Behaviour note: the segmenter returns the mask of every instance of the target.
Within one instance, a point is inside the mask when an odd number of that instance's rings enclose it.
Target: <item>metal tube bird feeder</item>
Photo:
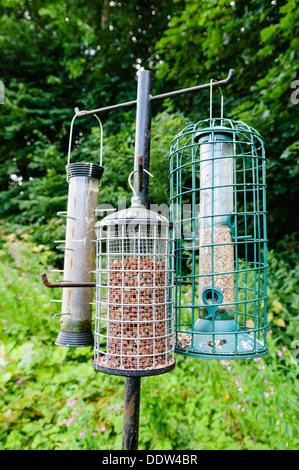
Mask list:
[[[96,212],[98,200],[99,183],[103,174],[102,159],[102,140],[101,138],[100,164],[80,162],[71,164],[70,160],[73,124],[78,114],[77,112],[71,123],[68,156],[68,160],[66,168],[67,180],[69,184],[67,212],[59,214],[66,216],[66,236],[61,247],[64,251],[64,273],[62,282],[51,284],[43,273],[42,277],[44,282],[49,287],[63,287],[62,302],[62,308],[60,318],[60,331],[55,342],[56,345],[74,347],[93,346],[94,340],[92,329],[92,315],[95,257],[95,232]],[[102,128],[100,119],[95,115],[98,121]]]

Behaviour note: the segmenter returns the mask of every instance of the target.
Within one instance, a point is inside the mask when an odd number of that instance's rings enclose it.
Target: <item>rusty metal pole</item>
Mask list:
[[[151,104],[152,82],[152,72],[145,70],[141,70],[138,75],[137,103],[136,112],[136,122],[135,145],[135,152],[134,169],[138,169],[134,176],[134,187],[137,192],[137,195],[141,198],[141,202],[145,207],[148,202],[148,193],[149,175],[142,171],[142,165],[145,170],[150,171],[150,149],[151,127]],[[139,181],[141,176],[143,178],[143,182]]]
[[[137,376],[133,376],[131,377],[126,377],[125,380],[124,403],[123,428],[123,450],[138,450],[138,442],[139,420],[140,396],[140,390],[141,378]]]
[[[137,102],[135,145],[135,155],[134,168],[139,170],[135,173],[134,180],[134,187],[144,206],[147,206],[148,200],[148,187],[149,177],[142,169],[149,171],[150,161],[150,144],[151,122],[151,104],[150,100],[152,89],[152,72],[145,70],[139,71],[138,79]],[[140,393],[141,377],[137,376],[125,377],[124,403],[123,432],[123,450],[138,450],[139,413],[140,403]],[[140,180],[142,174],[143,181]]]

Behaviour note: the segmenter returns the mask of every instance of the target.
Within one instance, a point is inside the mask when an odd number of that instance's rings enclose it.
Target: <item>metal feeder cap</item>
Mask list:
[[[193,141],[198,142],[201,140],[206,141],[210,141],[209,135],[210,136],[213,132],[214,134],[214,141],[221,140],[227,140],[231,141],[231,136],[235,134],[236,136],[236,132],[234,129],[226,127],[217,126],[215,127],[211,127],[200,130],[197,131]],[[210,142],[213,143],[213,141]]]
[[[147,209],[142,205],[138,203],[137,198],[131,198],[133,199],[131,207],[122,210],[111,214],[107,216],[100,221],[96,223],[95,228],[106,226],[125,225],[133,224],[145,225],[170,226],[170,224],[167,218],[162,215],[155,212]]]

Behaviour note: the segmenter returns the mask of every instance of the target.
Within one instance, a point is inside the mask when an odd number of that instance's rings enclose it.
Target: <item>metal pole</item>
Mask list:
[[[135,146],[135,153],[134,168],[140,170],[134,174],[134,187],[138,195],[141,199],[141,203],[146,206],[148,202],[148,187],[149,177],[140,167],[143,161],[143,168],[148,171],[150,166],[150,149],[151,127],[151,103],[150,99],[152,90],[152,72],[145,70],[139,71],[138,80],[137,100],[136,121]],[[142,190],[140,192],[141,182],[138,181],[141,174],[143,178]]]
[[[150,144],[151,122],[151,109],[150,100],[152,85],[152,73],[146,70],[139,71],[138,79],[137,102],[135,145],[135,153],[134,168],[140,170],[134,174],[134,188],[141,199],[141,203],[146,206],[148,202],[148,184],[149,178],[147,174],[142,170],[141,166],[149,172],[150,162]],[[138,450],[139,409],[140,405],[140,389],[141,379],[137,376],[125,377],[124,404],[123,433],[123,450]],[[141,174],[143,178],[143,185],[140,180]]]
[[[138,440],[139,418],[140,396],[140,385],[141,381],[139,376],[126,377],[125,381],[124,402],[123,430],[123,450],[138,450]]]

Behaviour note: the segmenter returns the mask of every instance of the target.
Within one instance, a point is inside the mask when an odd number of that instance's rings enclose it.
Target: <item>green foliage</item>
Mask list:
[[[54,264],[59,267],[64,256],[56,251],[53,240],[64,238],[65,221],[55,214],[66,209],[68,187],[65,176],[69,129],[74,107],[88,109],[136,99],[136,71],[141,67],[155,72],[154,93],[190,86],[226,76],[230,68],[236,69],[236,76],[224,93],[225,114],[254,126],[264,136],[268,162],[267,169],[269,237],[270,242],[269,265],[269,356],[257,361],[206,361],[178,357],[175,371],[162,376],[142,380],[140,449],[298,449],[296,426],[298,416],[296,375],[298,371],[295,348],[298,338],[298,227],[297,223],[298,167],[297,104],[290,99],[298,71],[298,10],[295,0],[264,2],[256,0],[234,2],[209,0],[202,2],[194,0],[110,1],[6,0],[0,4],[1,53],[0,78],[5,86],[5,104],[0,105],[1,140],[0,145],[0,217],[2,221],[0,247],[0,449],[121,449],[123,379],[96,373],[90,366],[91,349],[70,350],[53,346],[59,327],[57,304],[49,301],[60,293],[43,287],[39,274]],[[186,124],[209,116],[209,95],[208,91],[153,103],[151,154],[150,203],[161,206],[169,200],[168,158],[170,141]],[[127,178],[133,167],[135,135],[135,110],[122,110],[101,115],[104,129],[104,171],[99,201],[117,207],[119,199],[130,196]],[[91,116],[75,122],[72,161],[99,161],[100,132]],[[219,114],[219,94],[215,91],[213,101],[214,114]]]
[[[47,146],[45,156],[40,149],[31,155],[30,165],[46,165],[46,175],[26,182],[22,182],[22,198],[15,198],[15,203],[19,209],[18,218],[13,215],[5,219],[7,223],[5,230],[6,234],[13,232],[30,234],[36,243],[47,244],[53,252],[53,258],[61,258],[61,254],[57,250],[53,240],[62,239],[65,235],[65,219],[57,216],[57,212],[66,210],[68,186],[65,175],[65,168],[60,169],[53,167],[52,158],[55,162],[59,161],[59,155],[54,155],[55,147]],[[104,171],[99,194],[99,205],[107,204],[117,208],[119,203],[126,201],[126,205],[130,204],[131,191],[128,184],[128,177],[132,170],[134,161],[135,125],[129,118],[127,125],[114,136],[105,136],[103,148],[103,161]],[[161,159],[161,155],[167,156],[169,152],[169,147],[172,136],[178,133],[187,121],[182,114],[166,110],[157,114],[152,120],[151,161],[151,172],[155,178],[150,179],[149,196],[149,204],[164,205],[168,203],[169,183],[168,175],[169,169],[168,157]],[[71,154],[71,161],[85,161],[98,162],[101,133],[99,127],[92,127],[91,131],[83,136],[79,136],[75,126],[74,131],[74,141],[77,141]],[[8,200],[6,192],[5,200],[7,204],[12,204]],[[90,119],[93,126],[95,123]]]
[[[298,285],[299,273],[299,266],[298,253],[287,256],[275,255],[271,251],[268,256],[269,267],[268,290],[269,297],[268,306],[268,321],[270,321],[270,326],[283,343],[289,346],[298,339],[299,333],[298,315],[299,303]],[[286,238],[284,243],[287,243]]]
[[[257,129],[264,138],[268,163],[267,179],[268,187],[269,238],[271,248],[287,234],[298,233],[296,202],[299,198],[297,181],[298,131],[296,127],[298,108],[296,103],[291,100],[293,81],[297,78],[298,68],[298,43],[299,11],[295,0],[264,2],[257,0],[232,2],[208,0],[199,4],[196,0],[187,0],[183,11],[178,11],[171,21],[162,38],[157,43],[156,49],[161,59],[161,63],[157,64],[156,76],[159,81],[168,82],[174,87],[192,86],[212,78],[216,79],[226,77],[229,69],[235,69],[236,75],[231,84],[224,92],[224,113],[233,119],[242,120]],[[186,101],[183,105],[177,101],[177,106],[193,114],[195,121],[209,116],[207,92]],[[217,90],[214,94],[213,106],[214,116],[219,116],[220,100]]]
[[[5,86],[5,104],[1,106],[0,121],[3,137],[0,143],[0,219],[25,227],[32,226],[38,243],[51,243],[51,237],[45,226],[51,224],[54,239],[62,232],[55,220],[56,212],[66,205],[65,168],[69,127],[75,105],[84,109],[136,99],[136,71],[141,67],[155,71],[154,92],[185,87],[226,76],[230,67],[236,69],[236,76],[225,92],[225,114],[244,121],[256,128],[264,136],[268,161],[267,181],[268,185],[269,240],[272,248],[286,235],[298,234],[296,203],[298,199],[298,149],[296,103],[290,99],[298,68],[298,11],[295,0],[264,2],[258,0],[231,2],[210,0],[199,3],[195,0],[178,1],[170,0],[143,2],[132,1],[115,2],[87,0],[84,4],[79,0],[63,3],[56,0],[23,2],[7,0],[0,6],[1,50],[0,78]],[[106,168],[102,195],[106,203],[123,194],[128,170],[132,168],[134,139],[134,109],[126,112],[122,109],[101,116],[104,122]],[[157,119],[173,119],[174,112],[197,121],[208,116],[209,91],[179,97],[166,103],[170,117],[162,114]],[[160,152],[152,156],[152,161],[162,167],[160,192],[160,181],[153,185],[150,192],[156,203],[167,202],[162,196],[167,186],[167,170],[168,142],[179,127],[165,125],[161,134],[153,125],[152,150],[160,137]],[[79,148],[80,158],[99,157],[92,149],[97,133],[90,138],[91,119],[85,118],[76,123],[75,149]],[[214,92],[214,113],[219,114],[219,95]],[[164,103],[154,102],[153,115],[159,114]],[[83,142],[85,150],[80,149]]]
[[[46,224],[55,217],[55,209],[65,203],[65,188],[64,181],[69,128],[75,105],[81,109],[92,108],[136,99],[136,68],[154,63],[156,59],[152,58],[152,51],[155,43],[162,33],[168,21],[164,12],[172,13],[172,0],[154,0],[150,2],[114,2],[89,0],[85,2],[78,0],[64,3],[54,0],[45,2],[29,0],[24,2],[8,0],[0,5],[1,53],[0,78],[5,86],[5,103],[1,105],[0,122],[3,137],[0,143],[0,217],[14,223],[17,216],[19,224],[26,225],[33,222],[37,226]],[[121,133],[116,140],[120,142],[123,127],[131,131],[130,123],[134,119],[135,109],[125,116],[122,110],[103,116],[105,137]],[[89,135],[90,119],[86,118],[76,124],[76,132]],[[113,152],[119,154],[119,149],[113,145]],[[76,140],[75,147],[79,145],[80,138]]]
[[[59,329],[59,320],[51,318],[57,310],[56,304],[49,301],[53,296],[58,299],[61,293],[45,288],[40,281],[39,273],[48,269],[49,253],[44,246],[35,246],[28,238],[22,241],[11,235],[3,244],[0,253],[0,283],[1,287],[0,308],[0,448],[8,450],[105,450],[121,449],[123,416],[123,378],[95,372],[91,365],[92,348],[64,348],[53,345]],[[274,331],[268,335],[270,354],[262,359],[235,361],[200,360],[176,356],[177,363],[173,371],[164,375],[142,379],[139,439],[139,449],[158,450],[212,450],[244,449],[251,450],[290,450],[298,448],[297,422],[298,418],[298,364],[294,357],[294,349],[287,347]],[[270,286],[274,283],[275,271],[270,276]],[[279,302],[281,298],[272,298],[272,306]],[[273,266],[277,260],[273,255]]]

